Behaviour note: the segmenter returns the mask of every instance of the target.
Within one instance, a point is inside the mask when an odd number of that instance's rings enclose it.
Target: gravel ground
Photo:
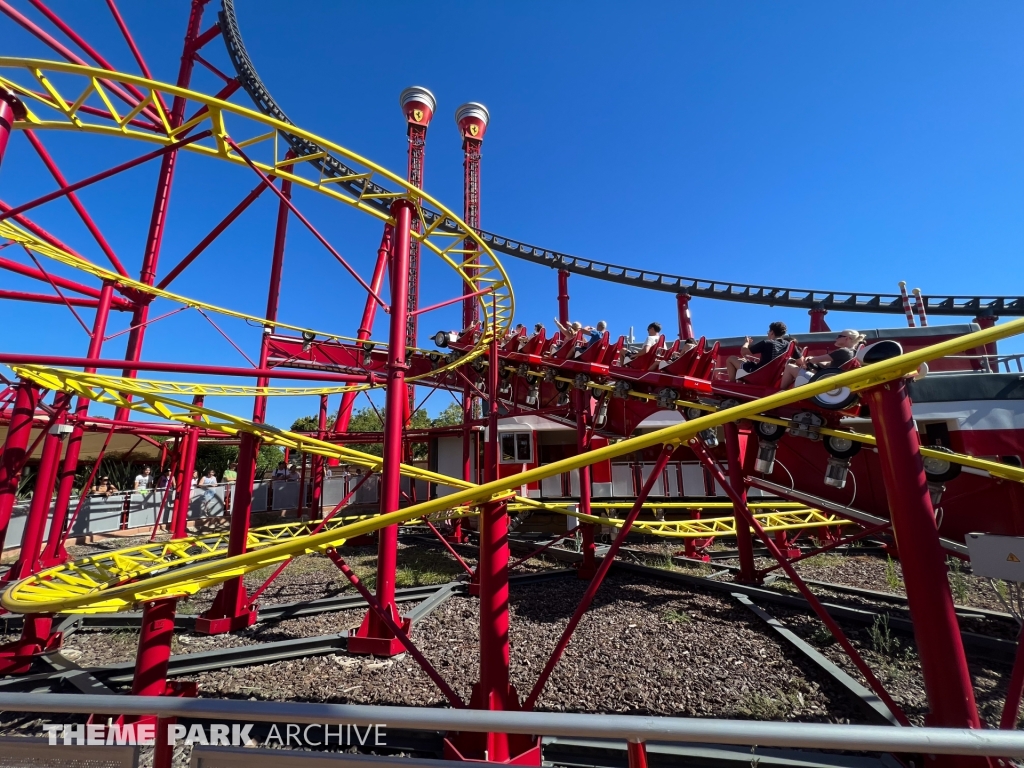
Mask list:
[[[540,710],[693,716],[764,717],[814,721],[863,721],[863,715],[831,681],[820,678],[801,656],[775,640],[748,611],[719,596],[699,592],[681,593],[649,579],[610,575],[537,703]],[[194,676],[204,695],[350,703],[443,706],[443,696],[406,654],[390,661],[331,656],[220,671]],[[566,578],[511,588],[511,681],[525,697],[586,587],[582,581]],[[477,672],[478,603],[472,598],[452,598],[418,626],[413,636],[419,648],[464,699],[469,697]]]
[[[615,573],[608,577],[538,701],[538,710],[602,712],[803,721],[874,722],[850,696],[737,602],[720,593],[671,586],[653,579]],[[384,660],[338,654],[211,672],[186,678],[198,682],[202,696],[349,703],[445,706],[442,694],[407,654]],[[526,696],[582,595],[586,583],[569,577],[511,587],[511,677],[522,698]],[[462,698],[468,699],[478,672],[478,603],[473,597],[451,598],[414,629],[413,640]],[[845,632],[911,719],[922,723],[926,700],[913,640],[878,627],[844,626]],[[262,624],[241,632],[213,637],[178,632],[174,640],[174,654],[343,632],[359,625],[364,608]],[[899,564],[874,555],[830,554],[797,565],[807,578],[902,595],[903,587]],[[315,599],[353,591],[336,567],[323,556],[306,556],[293,562],[260,598],[263,605]],[[399,586],[448,583],[463,570],[437,546],[406,538],[401,544]],[[66,654],[84,667],[134,660],[137,632],[78,632],[66,639]],[[859,680],[861,676],[812,615],[769,603],[761,605]],[[1007,665],[971,658],[980,711],[988,723],[997,723],[1009,674]],[[962,572],[953,572],[950,582],[959,604],[1003,610],[988,583]],[[348,549],[345,557],[364,581],[373,586],[375,547]],[[814,588],[829,601],[900,612],[899,606]],[[1001,637],[1013,637],[1013,626],[997,620],[970,620],[963,628]],[[674,543],[636,546],[651,564],[666,565],[665,555],[680,548]],[[133,542],[121,538],[75,549],[74,556],[128,546]],[[197,613],[208,606],[213,592],[180,601],[180,613]],[[705,576],[719,568],[716,563],[686,567],[686,572]],[[262,584],[272,569],[245,577],[250,590]],[[545,569],[558,564],[538,562],[530,569]],[[792,590],[792,585],[778,580],[773,587]]]

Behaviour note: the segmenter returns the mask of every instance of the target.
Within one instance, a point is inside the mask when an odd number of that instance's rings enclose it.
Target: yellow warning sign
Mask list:
[[[1020,559],[1016,555],[1011,552],[1011,553],[1008,554],[1007,559],[1008,562],[1012,562],[1017,563],[1021,562]]]

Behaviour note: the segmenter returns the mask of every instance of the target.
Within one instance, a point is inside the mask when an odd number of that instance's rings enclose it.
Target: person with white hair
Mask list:
[[[848,329],[840,332],[834,343],[835,349],[825,354],[809,357],[801,357],[788,364],[785,370],[782,381],[782,388],[798,387],[808,383],[817,372],[825,368],[838,368],[848,363],[855,357],[858,347],[863,343],[865,336],[856,330]]]
[[[582,329],[588,335],[588,347],[601,340],[605,331],[607,330],[607,323],[603,320],[599,320],[595,327],[587,326]]]

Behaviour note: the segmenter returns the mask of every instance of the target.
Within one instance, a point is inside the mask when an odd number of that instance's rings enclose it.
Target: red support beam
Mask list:
[[[690,439],[689,444],[697,458],[719,483],[727,493],[744,523],[755,531],[774,559],[778,562],[794,585],[867,681],[869,686],[886,706],[901,725],[910,726],[909,720],[885,689],[839,626],[792,566],[786,559],[773,540],[765,531],[748,507],[744,496],[736,489],[710,454],[701,438],[695,437]]]
[[[101,291],[55,275],[49,275],[49,277],[40,270],[0,257],[0,268],[34,279],[72,291],[95,300],[99,300]],[[121,311],[131,310],[133,306],[129,301],[116,296],[112,301],[111,308]],[[57,296],[57,303],[63,303]]]
[[[254,376],[265,378],[346,384],[365,383],[367,379],[366,375],[348,374],[280,368],[252,368],[202,365],[171,362],[137,361],[133,364],[137,370],[203,375],[229,376],[250,378]],[[84,358],[0,352],[0,363],[11,365],[33,365],[70,368],[105,369],[117,369],[125,365],[123,360],[88,357]]]
[[[825,317],[829,312],[820,306],[807,311],[810,317],[810,326],[809,331],[813,333],[820,332],[828,332],[831,330],[826,322]]]
[[[396,637],[424,671],[439,688],[454,708],[465,708],[465,704],[412,642],[408,635],[408,626],[400,627],[395,621],[392,614],[362,583],[335,549],[331,549],[326,552],[329,557],[349,580],[370,606],[370,610],[374,612]]]
[[[894,535],[899,550],[909,608],[914,619],[914,630],[930,711],[926,718],[926,725],[942,727],[981,728],[957,617],[947,577],[946,557],[941,545],[920,451],[920,441],[913,417],[905,380],[900,379],[868,390],[862,395],[870,409]],[[984,758],[951,757],[940,760],[960,766],[985,764]]]
[[[138,696],[160,696],[165,694],[167,687],[167,672],[171,650],[171,641],[173,637],[177,598],[166,598],[144,604],[134,675],[133,674],[131,694]]]
[[[38,10],[102,68],[112,71],[116,71],[115,67],[111,64],[81,37],[55,13],[51,10],[40,0],[28,0]],[[141,102],[146,96],[132,84],[125,84],[125,88]],[[152,107],[147,108],[152,119],[159,120],[158,116],[152,112]]]
[[[175,480],[176,495],[172,512],[171,531],[173,540],[187,537],[187,521],[193,486],[193,476],[197,452],[199,431],[198,426],[194,426],[189,428],[182,443],[182,458],[179,464],[179,476]],[[193,405],[203,406],[204,397],[199,394],[193,397]]]
[[[570,273],[565,270],[559,270],[557,274],[558,280],[558,293],[557,297],[558,303],[558,317],[559,323],[564,326],[568,326],[570,322],[570,318],[568,283]]]
[[[91,234],[114,268],[121,275],[127,277],[128,273],[108,242],[75,193],[67,193],[68,200],[74,208]],[[35,150],[60,188],[67,188],[69,184],[57,165],[33,131],[25,129],[23,133]]]
[[[679,332],[679,339],[695,338],[692,322],[691,312],[689,306],[690,297],[688,293],[683,292],[676,295]]]
[[[73,297],[65,297],[17,291],[0,290],[0,300],[24,301],[28,302],[66,306],[70,304],[71,306],[89,308],[98,308],[99,300]]]
[[[235,488],[235,497],[232,505],[228,547],[228,558],[246,553],[251,514],[253,482],[255,482],[256,462],[259,451],[259,439],[250,433],[241,433],[238,460],[238,475]],[[196,631],[205,634],[221,634],[246,628],[254,624],[258,616],[257,607],[249,598],[242,576],[226,581],[217,595],[211,608],[196,619]]]
[[[177,156],[177,150],[163,154],[156,185],[149,228],[144,249],[140,280],[147,285],[153,285],[155,279],[164,232]],[[176,86],[185,89],[189,87],[195,62],[191,54],[195,41],[199,34],[204,9],[208,0],[192,0],[183,46]],[[132,378],[137,374],[130,364],[141,358],[149,307],[149,301],[139,302],[131,322],[134,328],[126,343],[124,376]],[[168,120],[172,128],[181,127],[187,102],[185,96],[175,95]],[[120,408],[115,411],[115,418],[126,418],[127,409]]]
[[[55,39],[3,0],[0,0],[0,11],[10,18],[70,62],[83,66],[89,66],[88,62],[77,55]],[[101,81],[105,87],[130,106],[135,107],[144,96],[134,86],[126,86],[135,96],[128,94],[117,83],[104,79]],[[150,105],[143,111],[155,124],[159,124],[159,117]],[[34,3],[42,11],[42,3]],[[47,13],[52,21],[55,14]],[[100,65],[107,69],[113,69],[108,65]],[[76,34],[72,39],[80,40]],[[83,46],[83,50],[91,50]]]
[[[268,284],[268,291],[265,317],[272,323],[277,320],[286,246],[289,211],[283,199],[279,201],[272,256],[272,261]],[[254,398],[253,421],[260,423],[265,423],[267,401],[267,397],[259,396]],[[273,326],[264,327],[264,332],[261,342],[261,351],[259,368],[266,369],[269,356],[268,334],[273,331]],[[291,198],[292,183],[286,178],[282,183],[281,194],[287,199]],[[256,386],[268,386],[269,379],[258,376]],[[284,172],[291,172],[293,166],[285,165]],[[285,158],[289,159],[292,155],[290,149]]]
[[[590,440],[588,436],[588,423],[591,416],[591,390],[587,388],[575,390],[577,445],[578,453],[583,454],[590,450]],[[583,558],[577,570],[577,576],[581,579],[591,579],[596,571],[595,524],[581,521],[581,549]],[[579,512],[583,515],[591,515],[591,481],[590,466],[583,466],[578,471],[580,493],[579,502]]]
[[[617,554],[642,510],[648,496],[670,460],[675,449],[673,444],[665,444],[651,472],[637,496],[634,504],[625,518],[621,529],[602,560],[581,601],[563,632],[552,654],[523,705],[524,711],[533,709],[546,683],[569,643],[573,633],[592,602],[612,565]]]
[[[231,138],[225,137],[225,141],[262,180],[265,186],[271,189],[308,230],[335,258],[364,289],[376,301],[383,307],[388,307],[385,303],[342,256],[283,193],[275,187],[272,180],[258,167],[251,160]]]
[[[9,423],[7,436],[0,454],[0,552],[3,548],[14,505],[22,467],[25,460],[35,412],[40,400],[39,390],[28,380],[20,380],[17,386],[17,392]]]
[[[197,245],[155,286],[160,289],[165,289],[236,219],[261,195],[266,188],[264,184],[260,183],[231,211]]]
[[[75,409],[75,423],[68,444],[58,480],[51,531],[42,558],[44,567],[66,561],[64,525],[70,505],[70,500],[77,471],[83,436],[83,422],[88,414],[90,402],[86,397],[79,397]],[[87,357],[96,358],[101,354],[114,286],[109,282],[104,282],[94,320]],[[101,455],[105,450],[114,429],[113,425]],[[85,367],[86,372],[96,372],[94,367]],[[84,487],[80,496],[83,500],[88,487]],[[93,474],[99,466],[99,456],[94,466]]]
[[[413,207],[408,200],[397,199],[390,210],[395,221],[395,240],[390,271],[392,308],[388,352],[388,374],[384,424],[383,465],[380,489],[380,513],[385,514],[399,510],[401,495],[401,469],[406,396],[404,380],[409,366],[406,353],[408,270],[409,247]],[[385,612],[407,632],[410,625],[409,619],[401,619],[394,596],[397,559],[398,525],[392,525],[378,531],[378,550],[376,584],[376,597]],[[392,656],[402,652],[403,645],[390,628],[374,611],[369,611],[358,630],[348,638],[349,653]]]
[[[194,136],[178,140],[170,144],[94,175],[73,183],[64,185],[59,189],[41,196],[23,204],[0,212],[0,221],[14,217],[60,197],[67,196],[82,188],[106,179],[156,158],[169,156],[181,148],[211,135],[211,131],[204,131]]]
[[[408,148],[407,179],[415,188],[424,189],[425,146],[428,127],[436,107],[436,102],[432,94],[425,88],[415,86],[404,90],[400,96],[400,103],[407,122]],[[407,345],[414,348],[417,344],[420,273],[420,245],[414,236],[410,244],[407,311]],[[407,384],[410,414],[415,410],[414,386]],[[414,233],[422,233],[422,222],[415,216],[411,227]]]
[[[739,501],[734,503],[734,520],[740,564],[739,581],[743,583],[754,583],[757,577],[753,551],[753,540],[749,527],[745,522],[740,507],[746,504],[746,487],[743,480],[747,473],[744,466],[749,461],[752,451],[756,449],[757,443],[752,440],[749,429],[740,430],[736,423],[729,423],[724,426],[726,452],[728,465],[729,481],[737,494]]]
[[[62,441],[58,435],[50,432],[50,428],[65,425],[71,397],[68,393],[59,392],[54,397],[53,407],[54,413],[47,428],[37,471],[36,480],[24,529],[18,558],[5,575],[4,580],[15,581],[28,577],[40,569],[40,556],[61,457]]]
[[[311,459],[312,488],[311,497],[311,519],[321,518],[323,514],[323,500],[325,477],[325,457],[315,453]],[[318,419],[317,439],[322,441],[326,439],[328,420],[328,395],[321,395],[319,404]]]

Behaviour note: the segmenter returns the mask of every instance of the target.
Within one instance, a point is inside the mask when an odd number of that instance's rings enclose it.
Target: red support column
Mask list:
[[[638,742],[630,741],[627,748],[628,768],[648,768],[648,764],[646,748],[644,742]]]
[[[177,598],[169,598],[149,602],[144,604],[135,668],[131,693],[138,696],[163,696],[167,689],[167,671],[171,650],[171,640],[173,636]]]
[[[568,282],[570,273],[565,270],[559,270],[557,274],[558,278],[558,294],[557,298],[558,304],[558,318],[560,323],[564,326],[568,326],[570,321],[569,302],[570,298],[568,290]]]
[[[255,480],[256,462],[259,450],[259,440],[252,433],[242,432],[240,436],[237,477],[230,521],[228,552],[229,557],[245,553],[250,521],[253,485]],[[254,624],[258,618],[257,606],[250,604],[242,577],[235,577],[225,582],[215,598],[212,607],[196,619],[196,631],[205,634],[219,634],[245,628]]]
[[[586,453],[590,448],[590,442],[587,436],[588,425],[591,415],[591,390],[587,389],[576,390],[577,444],[579,453]],[[581,522],[582,550],[583,559],[576,571],[579,579],[591,579],[596,571],[595,525],[591,523]],[[591,479],[590,466],[585,466],[578,469],[580,494],[578,510],[583,515],[591,515]]]
[[[395,220],[395,239],[391,269],[391,317],[388,356],[388,373],[383,443],[383,464],[380,495],[380,513],[385,514],[399,510],[401,498],[401,466],[406,395],[404,381],[408,366],[406,350],[408,283],[407,274],[411,225],[414,209],[409,200],[399,199],[392,206],[392,214]],[[408,633],[411,622],[407,619],[401,619],[394,597],[397,556],[398,528],[396,524],[380,530],[378,536],[378,553],[376,583],[376,597],[383,608]],[[349,653],[392,656],[402,652],[403,644],[373,610],[367,612],[361,625],[348,639]]]
[[[374,294],[380,295],[386,272],[388,260],[391,254],[393,237],[393,227],[386,223],[377,255],[377,259],[371,283],[371,288]],[[352,391],[343,393],[334,429],[337,434],[347,432],[352,414],[353,405],[358,393]],[[372,296],[368,295],[357,334],[357,339],[361,341],[369,339],[371,336],[378,304]]]
[[[428,89],[418,86],[413,86],[404,90],[400,96],[400,104],[407,121],[409,141],[407,179],[414,187],[422,189],[424,185],[424,168],[426,135],[429,124],[436,109],[436,101],[433,95]],[[410,347],[415,347],[417,343],[418,329],[418,315],[414,313],[418,307],[420,272],[420,243],[414,238],[410,243],[409,269],[408,280],[409,284],[407,328],[406,344]],[[410,415],[415,409],[415,394],[413,385],[407,385]],[[418,233],[422,231],[422,224],[417,216],[412,223],[413,231]]]
[[[310,510],[312,519],[320,519],[323,515],[323,496],[325,476],[325,457],[314,453],[311,460],[312,489]],[[321,395],[318,416],[318,426],[317,439],[322,440],[326,439],[328,400],[328,395]]]
[[[695,338],[692,322],[691,312],[689,307],[690,295],[684,292],[677,294],[677,307],[679,331],[679,339]]]
[[[823,307],[817,306],[808,312],[810,319],[810,326],[809,331],[813,333],[818,332],[827,332],[831,331],[824,317],[829,313]]]
[[[8,432],[0,459],[0,549],[2,551],[16,498],[16,493],[25,459],[31,433],[33,417],[40,398],[39,390],[27,380],[20,380],[17,386],[17,391],[8,427]]]
[[[947,578],[945,555],[940,542],[920,451],[920,440],[914,424],[910,400],[904,380],[897,380],[866,391],[864,396],[870,409],[890,512],[893,532],[900,550],[901,562],[930,711],[926,718],[926,725],[959,728],[980,728],[980,723],[959,627]],[[984,758],[953,757],[935,759],[950,766],[984,765]]]
[[[734,423],[729,423],[724,426],[729,482],[736,491],[744,504],[746,503],[746,487],[743,480],[746,474],[744,460],[748,457],[751,448],[756,448],[756,443],[750,442],[750,430],[742,430]],[[751,584],[757,580],[753,551],[753,539],[748,525],[739,509],[734,509],[734,522],[739,553],[740,569],[738,581]]]
[[[153,285],[155,278],[166,221],[177,156],[176,150],[163,155],[157,182],[149,229],[144,252],[140,280],[148,285]],[[205,6],[209,0],[192,0],[191,7],[176,84],[179,88],[188,88],[195,62],[195,44],[201,32],[200,27]],[[150,298],[145,296],[137,303],[132,320],[133,329],[129,335],[125,354],[126,366],[124,376],[134,377],[136,373],[129,363],[140,360],[146,327]],[[182,125],[187,102],[184,97],[176,96],[172,104],[169,120],[172,129]],[[126,419],[127,408],[120,408],[115,411],[115,419]]]
[[[40,553],[53,496],[63,443],[58,429],[66,424],[68,408],[71,398],[67,393],[59,392],[54,396],[53,405],[54,414],[44,440],[32,498],[23,533],[18,560],[11,567],[3,579],[11,581],[23,579],[40,570]]]
[[[0,646],[0,676],[15,675],[23,675],[30,672],[35,656],[60,648],[62,640],[62,633],[52,633],[52,614],[26,614],[23,619],[23,629],[19,639]]]
[[[178,475],[175,481],[175,496],[171,523],[172,539],[178,539],[187,537],[188,514],[191,502],[192,480],[197,454],[199,432],[198,427],[189,427],[181,446],[182,454],[178,466]],[[205,397],[198,395],[193,397],[193,404],[202,406]]]
[[[41,559],[44,568],[67,561],[68,556],[64,546],[64,528],[67,518],[84,434],[81,423],[88,415],[90,401],[84,397],[78,397],[75,409],[75,420],[65,453],[59,476],[52,523],[46,546]],[[100,358],[113,294],[113,283],[103,282],[86,358],[93,359]],[[95,373],[96,367],[85,367],[85,373]],[[88,489],[83,487],[82,494],[87,493]]]
[[[480,174],[482,141],[489,124],[489,112],[481,103],[469,102],[459,107],[455,114],[456,122],[463,139],[464,165],[464,220],[468,226],[475,229],[480,227]],[[470,482],[478,482],[478,477],[473,477],[472,466],[473,443],[470,422],[480,416],[480,400],[474,397],[473,390],[467,386],[463,390],[463,479]],[[471,285],[463,282],[463,295],[468,297],[463,300],[463,330],[479,323],[479,307],[477,298],[468,296],[475,291]],[[468,251],[462,262],[467,265],[475,261],[475,242],[467,237],[463,246]],[[460,520],[452,538],[458,541],[463,539]],[[466,275],[474,275],[475,269],[471,266],[465,266]]]

